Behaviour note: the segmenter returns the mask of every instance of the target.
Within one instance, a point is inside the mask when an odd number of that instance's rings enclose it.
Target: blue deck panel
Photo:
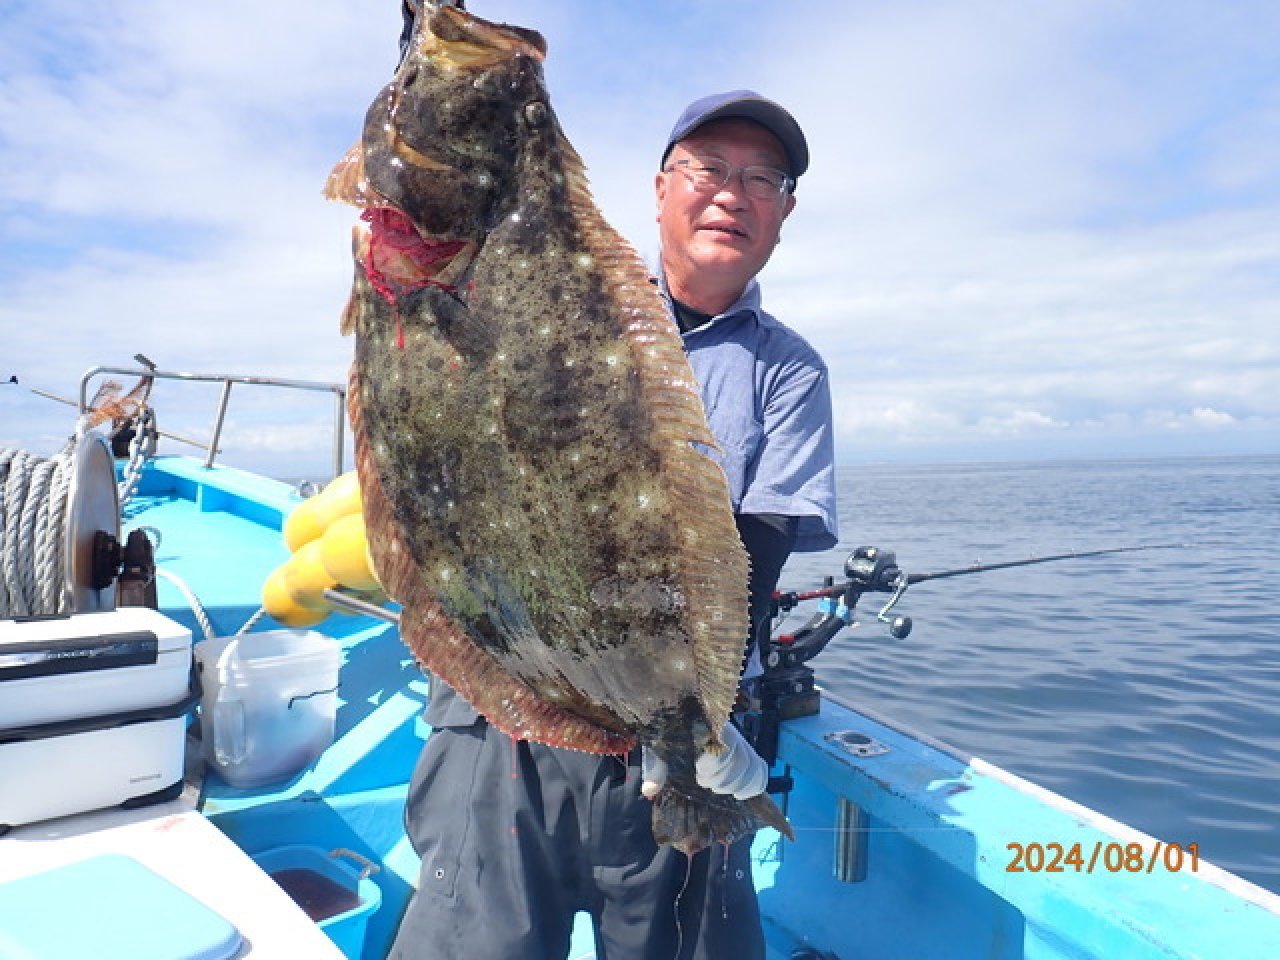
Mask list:
[[[790,721],[782,729],[780,767],[788,765],[798,784],[785,803],[798,837],[793,844],[764,831],[755,844],[757,883],[772,960],[783,958],[800,942],[834,952],[842,960],[890,958],[1029,960],[1191,960],[1273,960],[1280,955],[1280,898],[1239,882],[1230,890],[1192,873],[1010,873],[1008,843],[1123,843],[1097,815],[1035,790],[976,761],[967,761],[860,712],[826,701],[821,715]],[[394,628],[368,618],[333,615],[319,628],[339,640],[343,653],[335,745],[290,782],[259,790],[240,790],[207,776],[202,810],[250,853],[292,842],[353,849],[381,865],[382,908],[371,918],[363,958],[382,960],[417,876],[418,860],[402,833],[405,784],[428,732],[422,718],[428,687]],[[185,458],[161,458],[148,466],[139,494],[126,512],[126,527],[153,526],[164,532],[156,561],[184,578],[206,607],[219,633],[234,633],[256,611],[264,578],[289,556],[279,533],[283,518],[300,499],[288,486],[228,468],[207,469]],[[865,881],[847,884],[833,877],[836,811],[841,796],[867,812]],[[826,741],[827,734],[853,729],[891,747],[882,757],[856,757]],[[161,608],[201,636],[180,592],[161,582]],[[582,915],[575,931],[570,960],[593,956],[590,924]]]

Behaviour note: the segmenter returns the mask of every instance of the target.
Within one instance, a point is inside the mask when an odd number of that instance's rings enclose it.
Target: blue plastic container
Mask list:
[[[362,954],[368,919],[381,904],[381,890],[369,876],[379,868],[352,851],[337,849],[330,852],[306,845],[291,845],[273,848],[251,855],[255,862],[277,882],[350,960],[359,960]],[[345,860],[353,860],[361,866],[358,871]]]
[[[134,859],[123,855],[109,854],[96,856],[41,873],[0,884],[0,960],[87,960],[228,960],[239,951],[243,938],[233,925],[206,905]]]

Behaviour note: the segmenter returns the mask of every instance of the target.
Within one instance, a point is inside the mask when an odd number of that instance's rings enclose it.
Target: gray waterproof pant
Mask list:
[[[406,805],[406,830],[422,861],[419,888],[409,904],[390,955],[393,960],[565,960],[575,911],[588,911],[595,919],[597,960],[764,960],[764,943],[751,873],[749,838],[727,848],[718,844],[692,858],[654,843],[650,825],[651,805],[640,793],[639,750],[628,761],[513,741],[480,719],[469,726],[436,728],[424,749],[411,782]]]

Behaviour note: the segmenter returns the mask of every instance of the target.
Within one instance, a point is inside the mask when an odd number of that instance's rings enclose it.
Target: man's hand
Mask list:
[[[736,799],[745,800],[763,793],[767,785],[769,773],[768,765],[754,750],[732,723],[727,723],[720,735],[726,749],[718,755],[706,750],[697,759],[695,765],[697,784],[716,793],[733,795]],[[668,775],[667,764],[646,747],[642,751],[642,795],[653,800],[665,783]]]

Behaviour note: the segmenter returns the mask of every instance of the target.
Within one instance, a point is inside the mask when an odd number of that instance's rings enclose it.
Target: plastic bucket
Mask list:
[[[356,960],[362,955],[368,918],[380,907],[381,889],[369,876],[380,868],[363,857],[347,849],[336,849],[326,854],[322,849],[304,845],[288,845],[252,854],[253,859],[319,926],[347,957]],[[362,868],[358,871],[341,858],[353,860]]]
[[[318,632],[305,630],[275,630],[201,642],[194,648],[203,683],[202,718],[205,761],[234,786],[254,787],[289,778],[310,764],[333,742],[340,655],[339,643]]]

